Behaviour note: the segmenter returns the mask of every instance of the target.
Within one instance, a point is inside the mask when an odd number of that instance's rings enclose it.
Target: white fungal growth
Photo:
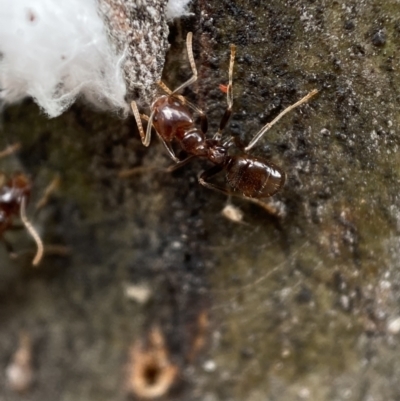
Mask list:
[[[104,22],[100,16],[97,0],[70,0],[66,1],[52,0],[0,0],[0,103],[14,103],[29,95],[35,100],[48,116],[54,117],[59,115],[74,102],[77,97],[81,96],[98,108],[127,113],[129,108],[125,98],[127,88],[122,67],[126,53],[116,54],[107,34]],[[188,0],[169,0],[166,18],[172,19],[185,13]]]
[[[171,20],[178,17],[185,15],[189,15],[188,4],[189,4],[191,0],[169,0],[167,5],[166,12],[167,19]]]
[[[119,64],[120,57],[114,54],[108,41],[103,23],[97,11],[95,0],[70,0],[66,1],[48,0],[0,0],[0,52],[2,56],[0,62],[0,98],[7,103],[15,102],[27,96],[31,96],[51,118],[60,114],[71,105],[78,95],[82,95],[91,103],[101,108],[126,109],[124,98],[126,90]]]

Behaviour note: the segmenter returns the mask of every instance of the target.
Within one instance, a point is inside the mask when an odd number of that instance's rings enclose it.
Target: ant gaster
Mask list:
[[[0,173],[0,237],[13,226],[13,221],[15,217],[19,216],[22,222],[35,241],[38,249],[35,257],[32,263],[35,266],[39,264],[43,254],[43,245],[39,236],[27,218],[26,215],[25,209],[31,193],[31,184],[29,179],[24,174],[17,172],[8,177],[5,173]],[[11,246],[3,239],[6,245],[9,249]]]
[[[172,91],[162,82],[158,83],[167,94],[157,98],[151,107],[150,117],[140,115],[136,103],[132,102],[131,106],[136,120],[143,144],[149,147],[152,127],[153,127],[163,143],[171,157],[176,163],[171,170],[181,166],[194,157],[206,158],[215,165],[199,175],[199,182],[205,187],[220,191],[229,195],[237,195],[247,198],[260,199],[269,197],[277,193],[285,183],[286,175],[284,171],[273,163],[265,159],[248,154],[265,133],[280,119],[287,113],[305,102],[319,92],[315,89],[296,103],[286,108],[272,121],[264,126],[253,138],[247,146],[242,149],[240,155],[229,155],[229,149],[236,144],[232,138],[223,138],[222,133],[230,118],[233,102],[232,81],[233,69],[236,47],[231,44],[231,51],[229,71],[229,83],[226,89],[227,95],[227,108],[221,120],[218,132],[210,139],[206,138],[207,126],[207,119],[203,111],[178,94],[181,90],[195,82],[198,78],[192,48],[192,32],[187,35],[187,47],[188,57],[193,74],[191,78],[176,89]],[[230,188],[209,182],[210,178],[222,171],[226,172],[226,180]],[[183,151],[189,155],[186,159],[181,160],[177,158],[171,145],[173,141],[177,142]],[[200,115],[200,128],[196,126],[190,108]],[[140,118],[146,119],[149,123],[145,134]]]

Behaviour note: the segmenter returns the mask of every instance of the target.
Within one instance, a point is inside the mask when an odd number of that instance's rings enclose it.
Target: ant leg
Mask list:
[[[56,191],[59,188],[60,184],[60,177],[58,173],[55,177],[45,189],[43,195],[40,200],[36,203],[35,209],[35,214],[47,204],[52,193]]]
[[[1,151],[0,152],[0,159],[15,153],[16,152],[21,148],[21,144],[17,142],[13,144],[8,146],[8,147]]]
[[[135,101],[131,101],[131,107],[138,127],[142,142],[143,145],[147,147],[149,146],[151,138],[151,128],[152,124],[150,123],[147,128],[146,133],[145,135],[143,127],[141,120],[141,116],[138,109],[137,105]],[[148,121],[151,119],[152,122],[152,117],[155,113],[153,111]]]
[[[182,160],[179,160],[174,164],[166,168],[152,167],[141,166],[132,168],[133,169],[121,170],[117,175],[121,178],[126,178],[131,176],[135,174],[140,174],[152,171],[157,172],[164,172],[171,173],[176,170],[180,168],[186,164],[196,156],[191,155],[186,158]]]
[[[121,178],[127,178],[134,175],[139,174],[150,172],[155,171],[153,172],[162,171],[162,169],[157,167],[151,166],[138,166],[128,169],[120,170],[118,173],[118,177]]]
[[[191,155],[186,158],[177,162],[177,163],[167,168],[166,171],[170,173],[180,168],[185,165],[192,160],[195,156]]]
[[[207,117],[202,109],[201,109],[186,99],[183,95],[179,95],[173,94],[172,90],[168,88],[166,84],[162,81],[159,81],[158,84],[168,95],[173,96],[177,98],[181,101],[182,104],[186,105],[199,114],[200,118],[200,124],[201,130],[205,135],[208,129],[208,122]]]
[[[237,195],[232,191],[230,191],[224,187],[216,184],[211,183],[207,180],[221,172],[223,169],[221,166],[217,165],[206,170],[201,173],[200,174],[198,178],[199,183],[205,187],[222,193],[226,195]]]
[[[186,87],[192,84],[197,80],[198,76],[196,66],[194,60],[192,45],[192,39],[193,35],[191,31],[187,34],[186,43],[189,62],[193,73],[193,75],[190,79],[185,82],[172,92],[172,94],[174,94],[180,91]]]
[[[44,250],[44,248],[42,240],[41,240],[39,235],[27,218],[25,209],[26,207],[26,197],[22,197],[21,201],[20,210],[20,216],[21,220],[25,227],[32,237],[36,243],[37,247],[37,251],[35,256],[32,262],[33,266],[37,266],[40,262],[43,256]]]
[[[244,150],[246,152],[247,152],[252,148],[255,146],[255,145],[266,132],[278,121],[286,114],[295,108],[306,102],[318,93],[318,89],[314,89],[309,93],[297,102],[283,110],[278,116],[269,123],[266,124],[253,138]]]
[[[176,156],[174,151],[172,148],[171,144],[165,141],[165,139],[156,131],[157,134],[159,138],[163,144],[171,158],[173,159],[175,163],[179,163],[180,161],[178,157]]]
[[[230,63],[229,68],[229,83],[227,87],[227,108],[221,120],[218,132],[215,134],[213,139],[218,140],[221,138],[222,132],[226,126],[230,118],[232,110],[233,102],[233,70],[234,62],[236,51],[236,46],[232,44],[231,45]]]

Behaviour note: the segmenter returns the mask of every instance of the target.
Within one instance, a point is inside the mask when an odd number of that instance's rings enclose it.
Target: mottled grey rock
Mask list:
[[[168,35],[167,17],[165,11],[167,1],[159,0],[99,0],[99,8],[107,27],[110,38],[118,54],[124,54],[124,59],[122,63],[128,91],[127,101],[135,99],[147,104],[151,103],[155,94],[155,83],[160,80],[168,45],[167,39]]]

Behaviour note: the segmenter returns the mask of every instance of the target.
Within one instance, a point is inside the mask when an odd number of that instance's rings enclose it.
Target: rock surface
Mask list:
[[[0,274],[0,385],[2,398],[15,401],[21,397],[6,385],[6,370],[18,349],[21,332],[30,336],[34,382],[26,394],[29,400],[121,400],[141,386],[166,385],[166,400],[394,400],[400,397],[399,383],[400,251],[399,147],[399,81],[397,45],[400,33],[400,13],[396,0],[378,1],[317,2],[272,0],[266,6],[251,0],[200,2],[193,5],[194,17],[172,27],[172,44],[164,74],[165,81],[173,88],[191,75],[183,47],[187,30],[194,30],[194,50],[200,78],[186,94],[208,113],[211,133],[215,132],[227,103],[219,85],[226,84],[230,42],[238,45],[234,76],[234,114],[227,131],[246,142],[266,123],[313,88],[321,90],[318,96],[280,121],[252,152],[284,167],[288,175],[286,187],[270,202],[283,216],[272,215],[256,205],[235,198],[230,201],[244,213],[242,223],[228,220],[221,213],[228,199],[197,184],[196,174],[208,165],[197,161],[169,175],[155,169],[170,164],[164,148],[154,136],[150,149],[142,147],[133,119],[123,121],[76,106],[59,118],[47,121],[30,102],[5,110],[3,117],[3,146],[18,139],[23,146],[17,160],[4,159],[4,168],[16,168],[19,162],[34,179],[36,200],[55,174],[60,174],[61,188],[36,217],[46,244],[64,245],[71,251],[66,255],[49,254],[37,270],[29,266],[31,255],[27,250],[14,262],[3,252]],[[33,249],[25,231],[6,233],[17,250]],[[150,290],[146,302],[136,302],[126,289],[130,287]],[[121,170],[137,168],[129,178],[118,177]]]

